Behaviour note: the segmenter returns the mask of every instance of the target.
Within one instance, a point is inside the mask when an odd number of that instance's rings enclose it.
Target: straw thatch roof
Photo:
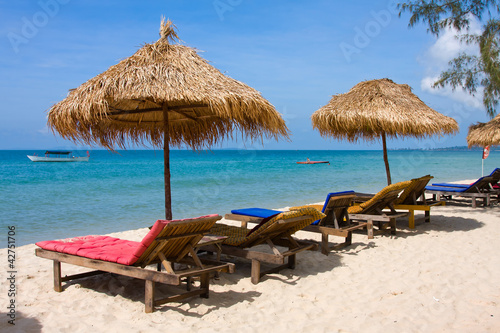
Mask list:
[[[477,146],[483,147],[491,145],[500,145],[500,115],[498,115],[487,123],[478,123],[469,127],[469,131],[467,137],[468,147]]]
[[[338,139],[346,139],[354,143],[361,138],[368,140],[373,140],[379,137],[384,133],[391,137],[403,136],[424,137],[434,135],[451,134],[458,131],[458,125],[455,120],[439,113],[426,105],[412,92],[410,86],[403,84],[395,84],[390,78],[360,82],[347,93],[333,96],[329,103],[318,110],[312,116],[313,127],[319,130],[321,136],[331,136]]]
[[[142,145],[150,141],[155,147],[162,147],[164,131],[164,111],[168,112],[168,129],[171,145],[178,146],[185,144],[193,148],[198,148],[211,145],[224,138],[231,137],[234,129],[240,130],[245,136],[254,139],[263,136],[277,138],[281,136],[288,137],[288,130],[279,113],[259,92],[243,83],[226,76],[198,55],[194,49],[179,44],[174,28],[170,21],[166,22],[162,21],[159,40],[155,43],[145,45],[133,55],[123,60],[70,92],[66,98],[52,107],[48,114],[48,124],[51,129],[58,132],[62,137],[79,143],[100,145],[111,149],[116,146],[124,148],[126,141]]]

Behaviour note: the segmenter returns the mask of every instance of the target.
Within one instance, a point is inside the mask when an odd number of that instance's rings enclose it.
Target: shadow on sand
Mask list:
[[[198,297],[194,297],[181,302],[174,302],[165,304],[155,307],[155,311],[165,312],[170,311],[175,311],[187,316],[200,317],[220,308],[229,307],[242,302],[251,302],[262,293],[256,291],[238,292],[231,290],[229,286],[226,291],[220,292],[210,290],[208,299]],[[113,297],[119,296],[126,299],[139,303],[144,304],[144,293],[145,285],[144,280],[135,279],[130,277],[115,274],[107,273],[102,275],[74,280],[66,282],[63,286],[62,296],[65,290],[73,286],[90,290]],[[187,286],[184,282],[181,286],[174,286],[157,283],[155,289],[155,297],[160,298],[167,297],[175,293],[181,292],[185,292]],[[210,287],[228,284],[226,278],[222,277],[218,279],[211,278],[210,283]],[[205,313],[201,314],[189,310],[202,304],[209,308]],[[189,304],[189,309],[184,309],[184,304]],[[195,282],[194,288],[198,287],[199,282]]]
[[[42,331],[42,326],[39,320],[35,318],[24,315],[22,311],[16,310],[14,323],[15,325],[10,324],[8,321],[13,319],[10,318],[8,313],[4,312],[0,312],[0,318],[3,318],[0,322],[0,332],[19,332],[34,333]]]
[[[466,214],[470,214],[472,208],[460,206],[445,206],[431,211],[430,219],[429,223],[423,221],[423,214],[416,214],[415,230],[408,227],[408,220],[405,218],[397,220],[397,237],[409,237],[427,233],[432,230],[433,231],[445,232],[470,231],[483,227],[484,224],[476,219],[464,217]],[[490,214],[497,217],[500,216],[500,212],[494,207],[488,207],[484,208],[475,208],[473,212]],[[445,211],[449,214],[451,212],[453,216],[447,215],[447,216],[440,214],[440,211]]]

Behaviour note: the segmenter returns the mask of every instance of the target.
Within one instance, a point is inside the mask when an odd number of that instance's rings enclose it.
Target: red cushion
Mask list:
[[[86,236],[61,240],[45,241],[36,243],[36,245],[46,250],[64,253],[83,257],[117,263],[127,265],[133,265],[149,246],[167,224],[174,221],[185,221],[183,220],[157,220],[148,233],[140,242],[131,241],[107,236]],[[217,214],[203,216],[196,218],[199,219],[217,216]]]
[[[88,236],[66,239],[62,240],[44,241],[35,244],[44,249],[69,254],[76,255],[92,259],[95,259],[127,265],[131,265],[135,263],[142,254],[158,235],[161,231],[170,221],[166,220],[157,220],[148,233],[141,242],[132,241],[106,236]]]
[[[95,259],[127,265],[131,265],[135,263],[139,257],[137,255],[140,251],[144,252],[143,245],[139,242],[124,240],[107,236],[86,236],[69,239],[39,242],[35,244],[46,250],[54,251],[88,258]]]

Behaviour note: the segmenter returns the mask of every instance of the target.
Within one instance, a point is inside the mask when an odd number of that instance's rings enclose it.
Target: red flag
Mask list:
[[[490,146],[486,146],[485,148],[484,146],[482,159],[486,159],[489,155],[490,150]]]

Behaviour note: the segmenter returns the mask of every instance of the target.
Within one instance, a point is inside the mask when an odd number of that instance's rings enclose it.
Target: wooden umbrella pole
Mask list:
[[[165,102],[162,107],[163,111],[164,127],[164,179],[165,201],[165,216],[166,220],[172,220],[171,195],[170,171],[169,152],[169,141],[170,137],[169,128],[168,111],[168,107]]]
[[[388,185],[391,185],[391,177],[390,172],[388,158],[387,153],[386,136],[384,131],[382,134],[383,150],[383,154],[385,165],[386,170],[387,178]]]

